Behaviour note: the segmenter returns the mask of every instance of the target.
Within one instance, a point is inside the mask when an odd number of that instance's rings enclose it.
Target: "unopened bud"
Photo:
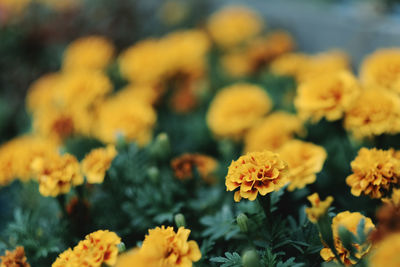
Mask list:
[[[153,166],[147,169],[147,174],[151,181],[155,183],[156,182],[158,181],[160,174],[159,169],[157,167]]]
[[[118,251],[120,253],[124,252],[126,249],[126,247],[124,243],[122,242],[117,245]]]
[[[179,228],[180,227],[185,227],[186,225],[185,218],[183,214],[179,213],[177,214],[176,214],[174,218],[176,226]]]
[[[153,156],[159,159],[163,159],[167,158],[170,153],[171,149],[170,145],[170,141],[168,135],[165,133],[160,133],[155,139],[151,147],[151,151],[150,151]]]
[[[243,267],[259,267],[261,266],[259,257],[256,251],[254,250],[249,250],[245,252],[242,257],[242,261]]]
[[[236,220],[238,225],[240,229],[243,233],[247,233],[248,231],[248,218],[244,213],[240,213],[237,217]]]

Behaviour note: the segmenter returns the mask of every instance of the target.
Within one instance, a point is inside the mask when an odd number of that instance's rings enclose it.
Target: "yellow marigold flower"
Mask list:
[[[296,189],[300,189],[304,187],[308,184],[314,183],[316,179],[316,173],[318,173],[322,170],[327,154],[324,148],[315,144],[301,141],[299,140],[292,140],[283,145],[281,149],[278,152],[283,160],[284,160],[288,163],[289,171],[289,182],[288,190],[292,191]]]
[[[4,256],[0,256],[0,267],[30,267],[30,265],[27,261],[27,259],[25,255],[24,247],[20,246],[19,246],[13,251],[8,251],[7,249]]]
[[[44,75],[31,84],[28,90],[26,98],[26,105],[27,109],[31,112],[36,112],[42,109],[51,107],[55,105],[56,91],[55,89],[60,77],[60,73],[50,73]]]
[[[301,70],[306,64],[310,58],[306,55],[301,53],[288,53],[283,55],[282,55],[274,60],[275,61],[272,61],[269,67],[271,71],[272,72],[280,75],[291,76],[297,77]]]
[[[73,267],[78,266],[99,267],[103,265],[114,266],[117,260],[118,253],[118,249],[117,245],[121,243],[121,239],[117,235],[116,233],[105,230],[99,230],[86,236],[84,240],[80,241],[73,249],[74,250],[69,249],[60,254],[56,261],[52,265],[52,267]]]
[[[390,235],[375,246],[371,252],[371,256],[369,258],[369,266],[374,267],[378,267],[382,266],[389,267],[396,267],[400,266],[400,259],[399,255],[400,247],[400,233],[395,233]]]
[[[283,112],[274,112],[268,116],[258,123],[254,124],[245,135],[244,142],[245,146],[243,151],[248,152],[267,150],[276,151],[284,144],[290,140],[294,138],[295,135],[304,135],[305,129],[302,122],[298,116],[289,113]]]
[[[264,150],[266,151],[248,153],[240,157],[235,161],[233,161],[229,167],[225,183],[228,191],[233,191],[237,189],[234,195],[234,200],[237,202],[244,198],[254,201],[259,193],[260,195],[264,196],[269,193],[279,189],[288,182],[288,166],[286,162],[282,160],[278,154]]]
[[[309,220],[314,223],[317,223],[320,218],[325,214],[326,214],[330,206],[333,201],[333,197],[329,196],[324,200],[322,201],[319,196],[317,192],[313,194],[308,196],[307,198],[311,204],[312,206],[308,208],[305,209],[305,211]]]
[[[361,89],[356,79],[350,72],[344,71],[339,72],[327,73],[299,84],[295,101],[295,105],[299,113],[299,115],[305,119],[310,119],[315,123],[324,117],[330,121],[339,120],[345,112],[359,96]]]
[[[115,99],[120,99],[117,101],[138,101],[147,103],[151,105],[155,104],[159,98],[163,93],[163,88],[157,88],[154,86],[129,84],[123,88],[113,95],[114,100]]]
[[[213,158],[205,155],[197,154],[185,154],[173,159],[171,163],[172,168],[176,177],[182,180],[189,179],[193,178],[193,173],[195,167],[203,180],[211,183],[215,181],[214,173],[219,163]]]
[[[221,47],[228,48],[238,45],[250,39],[258,34],[262,31],[264,25],[261,17],[253,11],[243,6],[229,6],[217,12],[210,17],[207,23],[207,28],[214,41]]]
[[[368,88],[373,88],[386,89],[391,90],[395,92],[400,93],[400,48],[389,48],[387,49],[380,49],[365,58],[361,65],[360,72],[360,79],[363,84]]]
[[[38,137],[30,136],[20,136],[4,144],[0,148],[0,185],[4,185],[10,183],[14,178],[18,178],[24,181],[31,179],[34,175],[31,165],[35,158],[42,157],[46,157],[57,153],[57,148],[54,143]]]
[[[351,193],[356,196],[360,196],[362,193],[371,197],[372,198],[380,198],[391,189],[392,186],[399,184],[400,172],[400,161],[393,156],[394,150],[384,150],[361,148],[359,151],[357,156],[351,163],[353,174],[352,174],[346,178],[346,182],[351,188]]]
[[[101,36],[94,36],[88,36],[77,39],[68,45],[64,53],[63,63],[62,67],[64,71],[73,70],[75,71],[80,69],[87,70],[103,70],[111,61],[113,57],[114,53],[114,47],[110,40],[106,38]]]
[[[79,163],[75,157],[69,154],[62,155],[53,155],[50,157],[36,158],[32,163],[32,167],[38,179],[39,185],[39,191],[42,195],[46,196],[50,196],[54,197],[60,194],[65,194],[69,192],[72,186],[74,186],[82,184],[84,180],[82,175],[80,171],[80,167]]]
[[[376,136],[383,134],[394,134],[400,132],[400,98],[394,93],[377,89],[369,89],[363,91],[359,97],[346,113],[345,118],[344,125],[347,130],[351,131],[355,138],[360,138]]]
[[[394,206],[400,206],[400,189],[396,188],[393,188],[392,193],[390,197],[391,198],[382,198],[382,201],[387,204],[392,204]]]
[[[99,148],[91,150],[89,154],[87,154],[81,163],[83,173],[86,177],[88,183],[102,183],[104,179],[107,170],[110,168],[112,160],[114,159],[117,154],[117,151],[113,145],[110,145],[105,148]]]
[[[358,212],[352,212],[346,211],[338,214],[333,218],[332,224],[332,228],[334,240],[334,244],[337,252],[340,258],[345,265],[348,266],[356,263],[356,261],[350,258],[350,253],[343,245],[339,237],[339,227],[342,226],[357,236],[357,228],[362,218],[365,220],[364,233],[369,234],[375,227],[370,218],[364,216]],[[354,244],[353,245],[356,250],[355,256],[360,260],[370,249],[370,244],[367,243],[362,245]],[[321,257],[326,261],[330,261],[336,259],[333,253],[330,248],[324,247],[320,252]]]
[[[157,266],[155,262],[150,262],[150,260],[148,259],[141,253],[139,248],[134,248],[124,253],[119,256],[118,257],[115,267],[132,267],[134,263],[135,265],[133,266],[140,267],[148,267]]]
[[[238,139],[242,137],[244,133],[267,113],[270,111],[272,104],[268,94],[261,88],[255,85],[243,83],[239,83],[227,87],[218,92],[211,104],[207,114],[207,123],[212,132],[218,137],[225,137]]]
[[[241,77],[245,76],[249,74],[254,70],[249,57],[248,54],[241,50],[236,50],[227,53],[221,56],[220,60],[222,67],[226,73],[233,77]]]
[[[128,101],[121,99],[110,98],[99,107],[98,114],[96,121],[94,124],[96,129],[95,133],[100,140],[106,143],[115,143],[119,136],[123,136],[127,141],[135,141],[141,146],[145,145],[151,140],[153,128],[157,117],[155,110],[149,104],[139,101]]]

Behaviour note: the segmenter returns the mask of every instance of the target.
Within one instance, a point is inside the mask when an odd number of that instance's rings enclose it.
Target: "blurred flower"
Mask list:
[[[25,255],[24,247],[20,246],[19,246],[13,251],[8,251],[7,249],[4,256],[0,256],[0,267],[30,267],[30,265],[27,261],[27,259]]]
[[[373,250],[369,259],[369,266],[374,266],[396,267],[400,266],[400,259],[399,255],[400,245],[400,233],[396,233],[389,236],[375,246]]]
[[[318,193],[312,193],[314,194],[308,196],[307,198],[311,204],[312,206],[308,208],[305,209],[305,211],[309,220],[313,223],[317,223],[320,218],[327,213],[330,206],[333,201],[333,197],[329,196],[323,201],[319,197]]]
[[[346,178],[346,182],[351,188],[351,193],[356,196],[360,196],[361,193],[369,196],[372,198],[380,198],[391,189],[392,186],[399,184],[400,172],[400,161],[393,156],[394,152],[393,150],[384,150],[361,148],[359,151],[357,156],[351,163],[353,174],[352,174]]]
[[[207,24],[207,28],[213,40],[220,46],[226,48],[230,48],[238,45],[250,39],[260,33],[264,27],[262,19],[254,11],[243,6],[228,6],[212,15],[208,20]]]
[[[268,150],[275,151],[279,149],[282,145],[294,138],[295,135],[304,135],[305,129],[302,122],[298,116],[296,115],[280,111],[271,113],[271,114],[259,122],[253,125],[246,134],[244,140],[244,151],[246,152],[261,151],[266,149]]]
[[[355,77],[350,72],[344,71],[340,71],[341,72],[325,73],[325,74],[299,84],[295,101],[295,105],[301,117],[305,119],[311,119],[312,122],[317,122],[324,117],[325,118],[330,121],[338,120],[342,117],[344,113],[358,97],[361,91],[358,83]]]
[[[105,37],[92,35],[80,38],[70,43],[64,52],[64,55],[62,67],[63,71],[67,71],[71,70],[76,71],[81,69],[86,70],[103,70],[111,61],[113,57],[114,53],[114,47],[110,40],[106,39]]]
[[[219,163],[213,158],[205,155],[199,154],[191,154],[187,153],[175,158],[171,161],[171,165],[175,175],[179,179],[184,180],[193,178],[194,167],[199,173],[200,177],[205,181],[211,183],[215,181],[214,173]]]
[[[207,123],[212,132],[218,137],[225,137],[229,138],[240,139],[249,128],[257,123],[264,115],[270,111],[272,104],[268,95],[262,88],[255,85],[243,83],[239,83],[224,88],[220,91],[217,94],[211,103],[207,115]]]
[[[174,26],[180,23],[185,20],[188,16],[190,12],[190,8],[186,1],[180,0],[166,0],[166,2],[165,0],[160,8],[159,13],[161,19],[163,23],[169,26]]]
[[[121,243],[121,239],[113,232],[106,230],[99,230],[86,236],[84,240],[80,241],[73,249],[74,250],[69,249],[59,255],[59,256],[56,260],[52,265],[52,267],[78,266],[99,267],[103,265],[110,266],[114,266],[117,260],[118,253],[118,249],[117,245]]]
[[[249,57],[246,51],[240,50],[234,50],[229,52],[222,55],[220,59],[221,64],[224,71],[232,77],[243,77],[250,74],[253,70],[251,62]]]
[[[197,244],[195,241],[187,241],[190,231],[190,230],[180,227],[176,233],[174,231],[172,227],[166,227],[162,226],[154,229],[150,229],[143,242],[142,247],[126,254],[122,254],[116,266],[119,267],[126,267],[135,266],[140,267],[151,266],[170,267],[174,266],[191,267],[193,263],[201,259],[201,253]]]
[[[31,164],[37,157],[46,157],[57,153],[57,148],[54,143],[38,137],[28,136],[22,136],[13,139],[10,141],[3,144],[0,148],[0,185],[4,185],[10,183],[14,178],[18,178],[24,181],[31,179],[34,175]]]
[[[322,170],[327,154],[324,148],[315,144],[301,141],[299,140],[290,140],[280,148],[278,152],[282,159],[288,163],[289,171],[289,183],[288,190],[292,191],[296,189],[300,189],[304,187],[308,184],[314,183],[316,179],[316,173],[318,173]]]
[[[61,194],[65,194],[69,192],[72,186],[76,186],[82,184],[84,180],[82,175],[80,171],[80,167],[79,163],[75,157],[69,154],[59,155],[55,154],[48,157],[36,158],[32,163],[32,168],[38,180],[39,184],[39,192],[44,196],[50,196],[54,197]]]
[[[117,93],[113,95],[113,100],[114,98],[117,102],[117,99],[129,101],[138,101],[147,103],[151,105],[155,104],[160,97],[163,93],[163,89],[161,88],[157,88],[154,86],[144,85],[140,85],[128,84],[128,85],[119,90]]]
[[[279,155],[269,151],[263,150],[265,151],[248,153],[240,157],[235,161],[233,161],[229,167],[225,183],[227,191],[233,191],[239,188],[234,195],[234,199],[237,203],[243,198],[253,201],[257,198],[258,193],[263,196],[274,191],[279,189],[287,183],[288,173],[288,166],[286,162],[281,159]]]
[[[82,161],[81,164],[83,174],[86,176],[87,182],[92,184],[95,183],[102,183],[104,179],[107,170],[110,168],[112,160],[114,159],[117,154],[117,151],[113,145],[110,145],[105,148],[99,148],[91,150],[85,157]]]
[[[344,123],[344,127],[352,133],[356,138],[360,138],[376,136],[383,134],[394,134],[400,132],[400,98],[392,92],[375,89],[368,89],[363,91],[356,101],[353,104],[346,113]]]
[[[145,145],[151,140],[153,128],[156,121],[157,115],[152,106],[144,102],[138,101],[133,101],[130,99],[114,98],[110,98],[103,103],[103,104],[99,106],[98,112],[94,126],[94,134],[102,141],[106,143],[115,143],[118,139],[119,136],[124,137],[126,141],[135,141],[141,146]]]
[[[400,93],[400,48],[389,48],[387,49],[381,49],[377,50],[373,53],[366,57],[362,63],[360,69],[360,79],[363,84],[366,88],[371,88],[386,89],[391,90],[395,92]]]
[[[372,232],[370,237],[371,241],[375,244],[379,242],[392,234],[396,232],[400,232],[400,201],[399,197],[400,193],[400,189],[394,189],[392,194],[391,199],[382,199],[384,205],[380,207],[376,213],[376,217],[378,222],[376,230]]]
[[[382,198],[382,201],[387,204],[391,204],[395,206],[399,206],[400,208],[400,189],[396,188],[393,188],[390,198]]]
[[[271,62],[270,67],[271,72],[272,72],[279,75],[292,76],[297,77],[297,76],[301,71],[301,70],[305,65],[309,59],[310,58],[306,55],[301,53],[288,53],[280,56]]]

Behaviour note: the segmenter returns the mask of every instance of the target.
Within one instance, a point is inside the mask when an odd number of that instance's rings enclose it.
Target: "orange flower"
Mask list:
[[[258,193],[263,196],[269,193],[279,189],[288,182],[288,167],[286,162],[282,160],[278,154],[266,150],[262,152],[255,152],[249,153],[240,157],[235,161],[233,161],[229,167],[225,183],[228,191],[233,191],[237,189],[234,196],[235,201],[239,202],[243,197],[252,201],[256,199]]]
[[[193,173],[195,167],[203,180],[212,183],[215,179],[213,174],[217,167],[218,163],[214,158],[205,155],[197,154],[184,154],[172,160],[171,165],[174,171],[175,176],[179,179],[183,180],[185,179],[189,179],[193,178]]]
[[[30,265],[27,261],[27,259],[25,255],[24,247],[18,246],[14,251],[10,251],[6,250],[5,255],[6,256],[0,256],[1,264],[0,262],[0,267],[30,267]]]

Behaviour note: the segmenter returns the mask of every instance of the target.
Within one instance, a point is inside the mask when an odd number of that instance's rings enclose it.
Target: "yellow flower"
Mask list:
[[[282,55],[271,62],[270,67],[271,72],[281,75],[297,77],[297,76],[301,71],[304,66],[305,66],[309,59],[310,58],[306,55],[301,53],[289,53]]]
[[[114,159],[117,154],[116,148],[112,145],[110,145],[105,148],[99,148],[91,150],[89,154],[87,154],[81,163],[83,173],[86,177],[88,183],[102,183],[104,179],[107,170],[110,168],[112,160]]]
[[[289,171],[289,182],[288,190],[292,191],[296,189],[300,189],[304,187],[308,184],[314,183],[316,179],[316,173],[319,173],[322,169],[325,160],[327,156],[327,154],[324,148],[320,146],[311,143],[305,142],[298,140],[292,140],[283,145],[281,149],[278,152],[283,160],[284,160],[288,163]]]
[[[214,41],[221,47],[228,48],[238,45],[250,39],[260,33],[263,27],[263,21],[254,11],[242,6],[229,6],[217,12],[210,17],[207,23],[207,28]]]
[[[73,267],[78,266],[99,267],[103,265],[112,266],[116,264],[118,253],[118,249],[117,245],[121,243],[121,239],[117,235],[116,233],[105,230],[99,230],[86,236],[84,240],[80,241],[73,249],[74,250],[69,249],[59,255],[59,256],[56,260],[52,265],[52,267]]]
[[[365,222],[364,231],[365,234],[369,234],[375,227],[370,218],[364,216],[358,212],[352,212],[346,211],[338,214],[333,218],[332,224],[332,228],[334,240],[334,244],[337,252],[340,258],[345,265],[348,266],[356,263],[356,261],[350,258],[350,252],[345,248],[343,246],[338,234],[340,225],[344,227],[353,234],[357,235],[357,228],[362,218]],[[356,258],[361,259],[370,249],[370,244],[366,243],[361,245],[353,244],[354,249],[355,248],[356,252],[355,254]],[[333,253],[330,248],[324,247],[320,252],[321,257],[326,261],[330,261],[336,259]]]
[[[259,193],[260,195],[264,196],[269,193],[279,189],[288,182],[288,166],[286,162],[282,160],[278,154],[264,150],[266,151],[248,153],[240,157],[235,161],[233,161],[229,167],[225,183],[227,191],[233,191],[237,189],[234,195],[234,200],[237,202],[244,198],[254,201]]]
[[[328,73],[303,82],[299,85],[295,101],[295,105],[299,113],[299,115],[305,119],[310,119],[315,123],[324,117],[330,121],[338,120],[342,117],[345,111],[349,108],[359,95],[361,90],[355,77],[350,72],[344,71]]]
[[[117,101],[138,101],[147,103],[151,105],[155,104],[163,92],[162,88],[157,88],[153,86],[128,84],[128,85],[123,88],[113,95],[114,100],[115,99],[121,99]]]
[[[31,179],[35,175],[31,167],[31,163],[38,157],[46,157],[57,153],[57,148],[54,143],[38,137],[30,136],[20,136],[4,144],[0,148],[0,185],[4,185],[10,183],[14,178],[18,178],[24,181]]]
[[[30,267],[30,265],[27,261],[27,259],[25,255],[24,247],[19,246],[13,251],[8,251],[7,249],[4,256],[0,256],[0,267]]]
[[[382,266],[387,267],[396,267],[400,266],[400,259],[399,255],[400,247],[400,233],[395,233],[390,235],[383,240],[375,246],[373,250],[371,251],[371,255],[369,259],[369,266],[374,267],[378,267]]]
[[[248,54],[241,50],[234,50],[222,55],[220,59],[222,67],[226,73],[235,78],[245,76],[249,74],[254,70],[249,57]]]
[[[369,89],[363,91],[359,97],[346,113],[345,118],[344,125],[347,130],[351,131],[355,138],[360,138],[376,136],[383,134],[394,134],[400,132],[400,100],[398,96],[392,92],[376,89]]]
[[[88,36],[77,39],[68,45],[64,53],[63,63],[62,68],[65,71],[74,70],[72,71],[83,70],[103,70],[111,61],[113,57],[114,51],[114,47],[110,40],[106,39],[105,37],[92,35],[94,36]]]
[[[391,189],[392,186],[399,184],[400,172],[400,161],[394,157],[394,150],[384,150],[361,148],[359,151],[357,156],[351,163],[353,174],[352,174],[346,178],[346,182],[351,188],[351,193],[356,196],[360,196],[362,193],[371,197],[372,198],[380,198]]]
[[[157,265],[157,262],[152,262],[143,255],[140,252],[139,254],[140,250],[139,248],[134,248],[118,256],[117,262],[115,266],[116,267],[133,267],[131,266],[140,267],[162,267],[162,265]]]
[[[28,90],[26,98],[26,106],[29,111],[34,113],[43,109],[46,109],[55,105],[56,99],[56,87],[60,77],[60,73],[50,73],[44,75],[32,83]]]
[[[95,134],[100,140],[106,143],[115,143],[120,135],[128,141],[135,141],[141,146],[146,145],[151,140],[154,123],[155,124],[157,115],[153,107],[146,103],[139,101],[129,101],[128,99],[116,98],[110,98],[99,107],[97,118],[94,124]]]
[[[392,204],[394,206],[400,206],[400,189],[396,188],[393,188],[392,193],[390,197],[391,198],[382,198],[382,201],[387,204]]]
[[[285,143],[294,138],[295,135],[303,135],[305,132],[302,122],[298,116],[288,113],[278,111],[280,112],[275,112],[269,115],[260,122],[253,125],[246,134],[244,140],[245,146],[243,151],[248,152],[267,150],[275,151],[281,147]]]
[[[225,137],[229,138],[240,139],[248,129],[261,119],[264,115],[270,111],[272,104],[268,94],[261,88],[255,85],[243,83],[239,83],[227,87],[218,92],[210,106],[207,115],[207,123],[212,132],[218,137]]]
[[[305,209],[305,211],[309,220],[314,223],[317,223],[320,218],[325,214],[326,214],[330,206],[333,201],[333,197],[329,196],[323,201],[322,201],[319,196],[317,192],[313,194],[308,196],[307,198],[311,204],[312,206],[308,208]]]
[[[83,177],[80,171],[80,167],[79,163],[75,157],[69,154],[62,155],[53,155],[50,157],[36,158],[32,163],[32,167],[34,171],[39,183],[39,192],[44,196],[50,196],[54,197],[60,194],[65,194],[69,192],[72,186],[80,185],[84,182]]]
[[[213,158],[205,155],[199,154],[191,154],[187,153],[175,158],[171,161],[171,165],[175,175],[179,179],[184,180],[193,178],[193,172],[195,167],[200,175],[202,179],[203,179],[207,182],[211,183],[215,181],[214,173],[219,163]]]
[[[360,72],[360,79],[365,87],[370,88],[388,89],[398,93],[400,93],[400,48],[390,48],[388,49],[380,49],[376,51],[364,59],[361,65]]]

